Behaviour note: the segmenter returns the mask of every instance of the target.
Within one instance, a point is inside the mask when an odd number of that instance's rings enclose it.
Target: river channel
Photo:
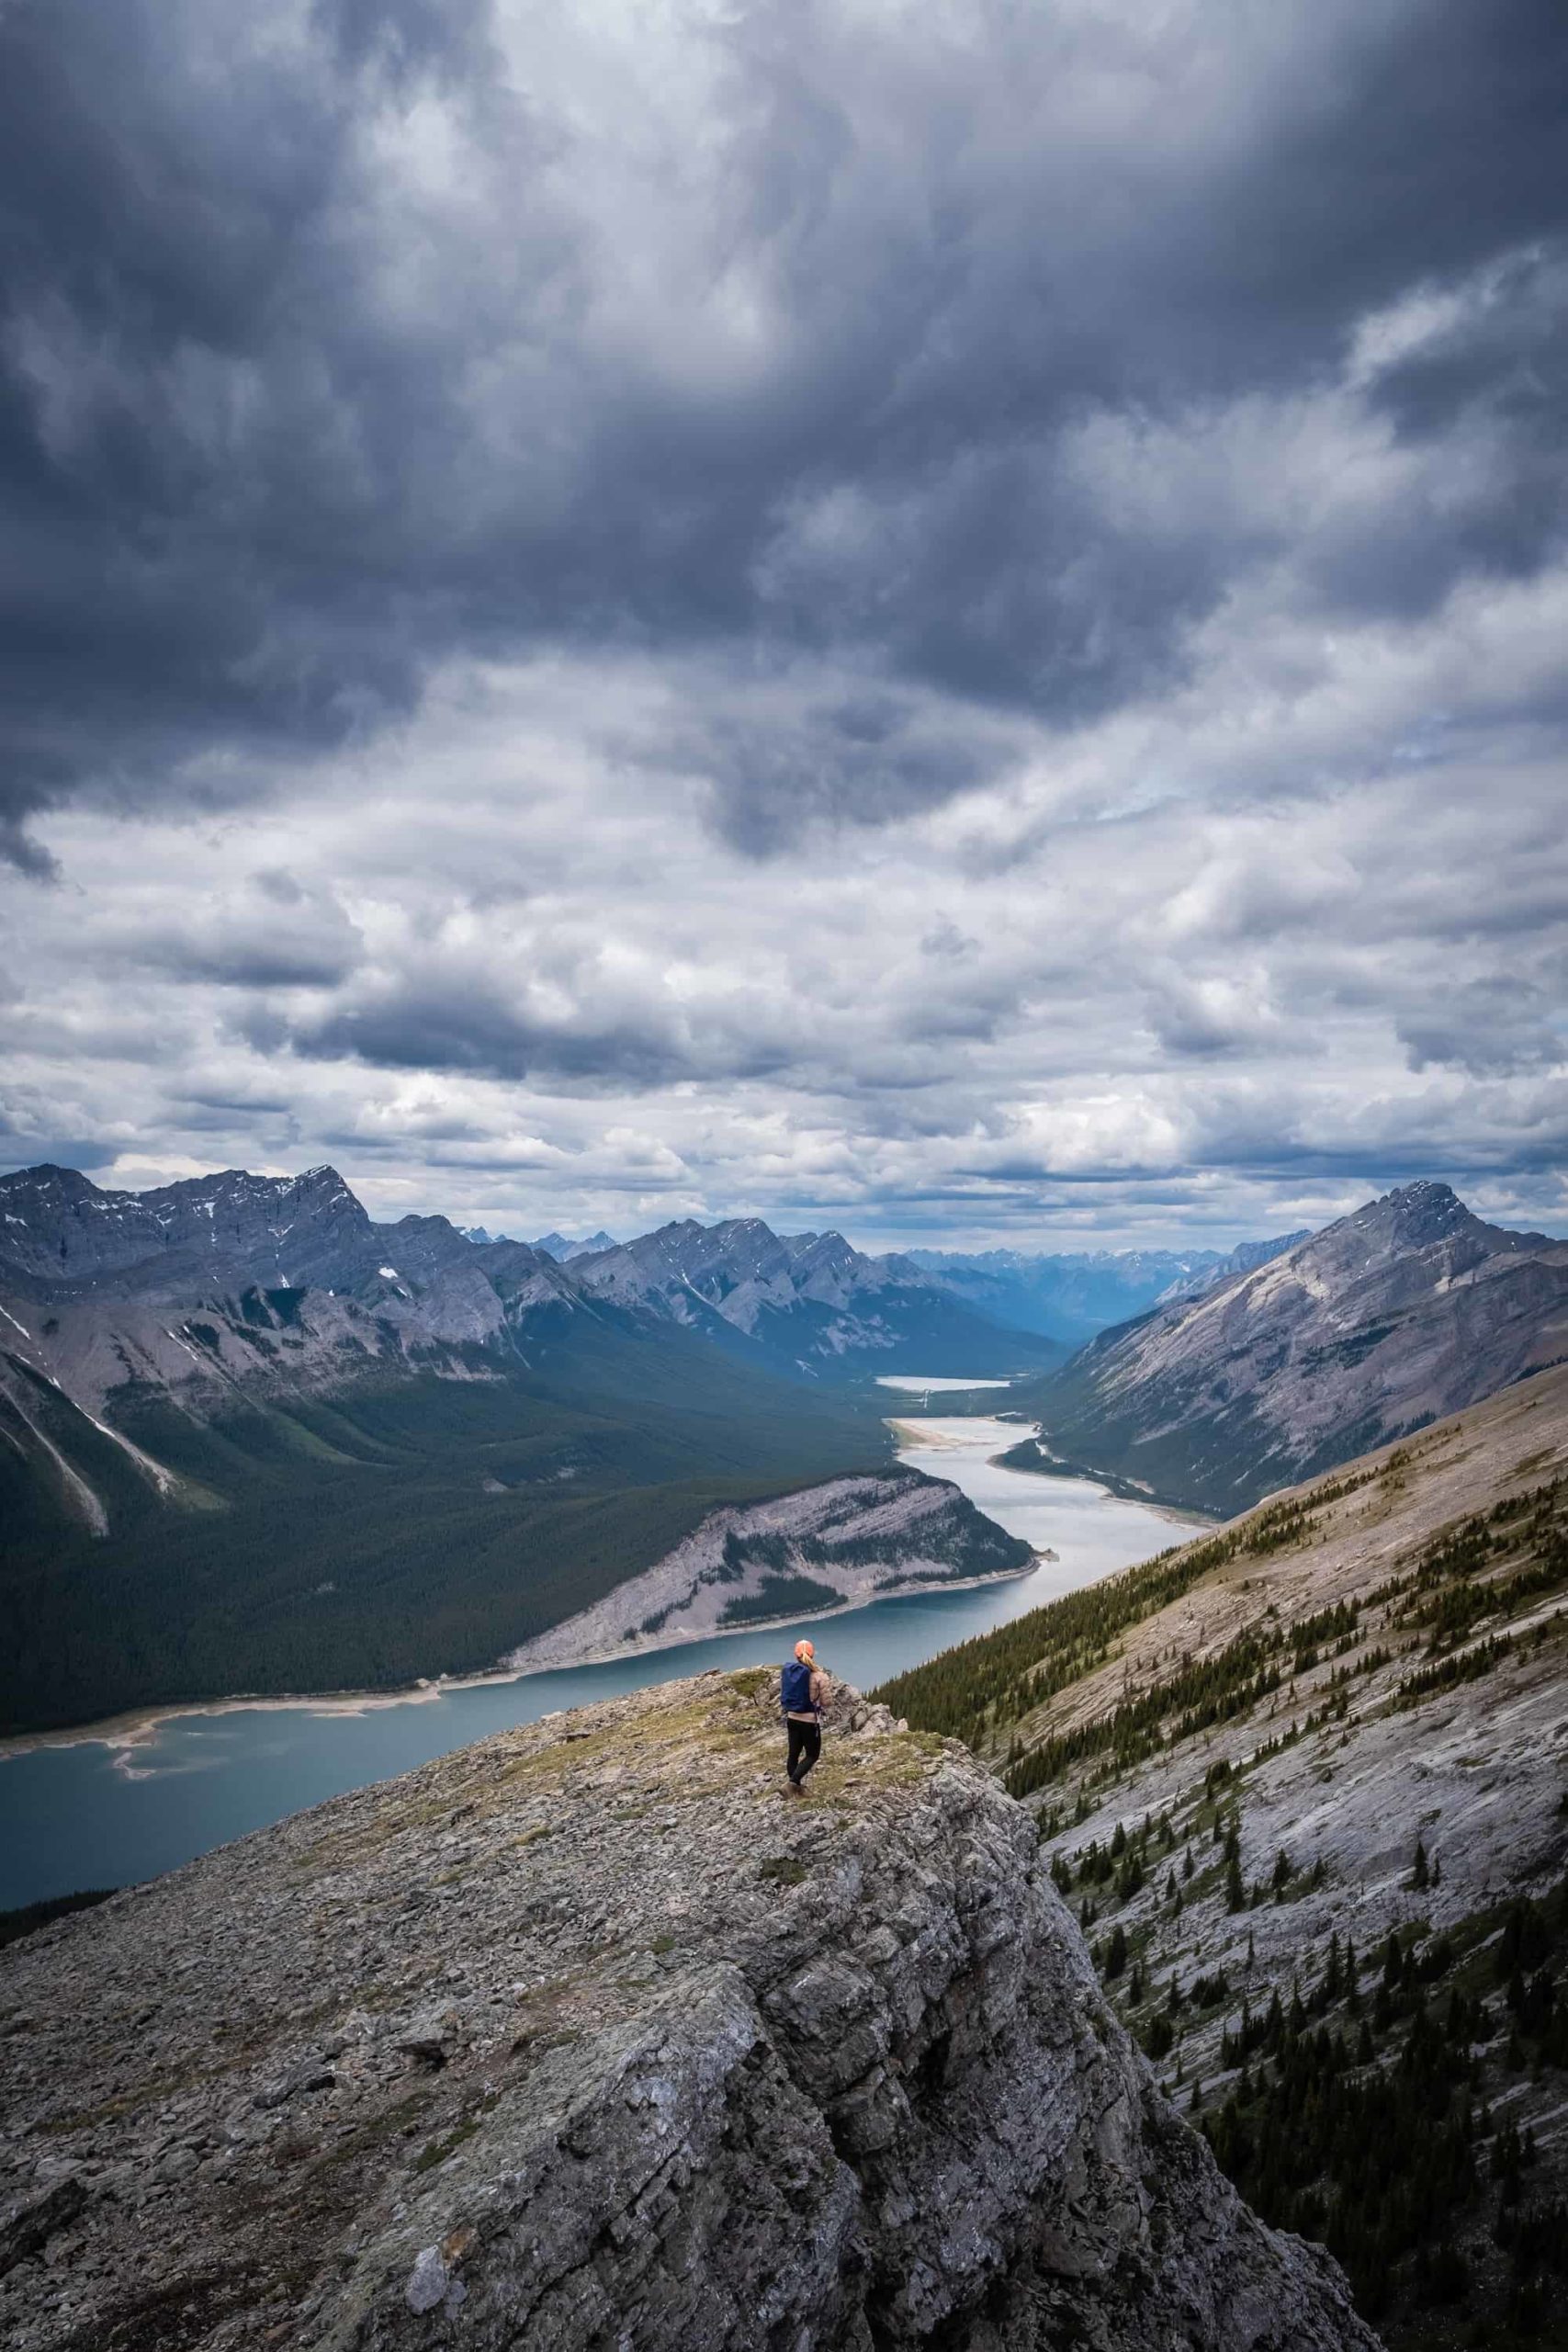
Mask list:
[[[83,1888],[138,1882],[328,1796],[415,1767],[491,1732],[653,1682],[781,1658],[801,1633],[811,1634],[824,1664],[862,1689],[1181,1539],[1185,1523],[1151,1506],[1116,1498],[1085,1480],[1041,1477],[999,1467],[990,1458],[1020,1438],[1017,1421],[897,1412],[901,1461],[959,1485],[983,1511],[1041,1551],[1052,1553],[1026,1575],[961,1590],[890,1598],[837,1615],[702,1640],[623,1660],[387,1697],[229,1704],[86,1728],[71,1739],[0,1753],[0,1908]],[[897,1383],[918,1406],[940,1390],[966,1383]]]

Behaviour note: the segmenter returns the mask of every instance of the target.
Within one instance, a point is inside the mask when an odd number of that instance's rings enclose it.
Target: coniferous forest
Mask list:
[[[99,1439],[93,1479],[114,1500],[113,1532],[105,1538],[34,1510],[36,1487],[11,1484],[8,1448],[0,1447],[0,1731],[16,1732],[76,1723],[141,1704],[220,1694],[398,1686],[434,1673],[476,1671],[651,1564],[717,1507],[886,1464],[887,1437],[874,1407],[812,1393],[712,1357],[673,1334],[660,1350],[585,1359],[547,1386],[523,1374],[458,1383],[432,1376],[238,1409],[230,1419],[203,1426],[153,1395],[116,1405],[119,1426],[183,1480],[180,1508],[160,1501],[107,1438]]]
[[[1560,1724],[1568,1670],[1568,1484],[1550,1446],[1480,1441],[1459,1420],[1261,1507],[1230,1527],[1063,1599],[889,1682],[880,1694],[914,1725],[964,1738],[1036,1812],[1052,1879],[1086,1934],[1108,1997],[1237,2188],[1267,2222],[1325,2243],[1345,2267],[1360,2311],[1400,2352],[1520,2351],[1568,2344],[1568,2226],[1560,2123],[1568,2095],[1568,1796],[1544,1769],[1535,1826],[1511,1860],[1527,1767],[1507,1743],[1512,1719]],[[1497,1769],[1497,1804],[1467,1866],[1486,1898],[1457,1905],[1449,1889],[1457,1855],[1430,1755],[1455,1758],[1461,1778]],[[1481,1502],[1405,1546],[1396,1533],[1430,1479]],[[1364,1826],[1356,1827],[1360,1744],[1371,1747]],[[1392,1880],[1381,1850],[1393,1823],[1404,1825]],[[1529,1398],[1495,1408],[1529,1430]]]

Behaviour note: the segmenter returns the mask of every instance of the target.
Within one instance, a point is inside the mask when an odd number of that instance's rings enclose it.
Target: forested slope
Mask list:
[[[39,1505],[39,1487],[14,1448],[0,1443],[0,1519],[6,1530],[0,1589],[0,1725],[11,1732],[83,1720],[139,1703],[232,1692],[385,1687],[437,1672],[478,1669],[656,1560],[716,1507],[886,1462],[888,1440],[874,1406],[807,1391],[721,1359],[699,1339],[666,1330],[657,1341],[596,1325],[575,1333],[553,1355],[547,1379],[519,1367],[499,1378],[364,1380],[330,1396],[256,1396],[210,1422],[196,1421],[157,1389],[122,1396],[117,1426],[181,1482],[172,1503],[139,1474],[122,1448],[55,1397],[52,1412],[76,1418],[72,1458],[86,1459],[114,1505],[109,1532]]]
[[[1266,1505],[1229,1526],[937,1658],[878,1694],[918,1726],[962,1734],[1038,1812],[1055,1877],[1089,1932],[1108,1993],[1245,2193],[1269,2220],[1326,2240],[1393,2346],[1562,2345],[1568,2271],[1568,1370],[1559,1368]]]

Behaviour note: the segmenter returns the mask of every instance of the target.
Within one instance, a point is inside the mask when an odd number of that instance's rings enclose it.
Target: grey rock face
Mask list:
[[[1486,1396],[1568,1352],[1568,1242],[1495,1227],[1475,1217],[1446,1185],[1421,1182],[1392,1193],[1262,1265],[1095,1340],[1032,1395],[1050,1445],[1057,1454],[1137,1480],[1166,1495],[1226,1513]]]
[[[988,1521],[953,1484],[900,1467],[886,1473],[830,1481],[753,1505],[728,1507],[710,1514],[684,1542],[593,1604],[508,1654],[509,1666],[536,1669],[611,1657],[717,1632],[745,1616],[782,1618],[800,1611],[799,1579],[816,1584],[829,1606],[868,1601],[876,1597],[1021,1572],[1035,1559],[1030,1546]]]
[[[896,1363],[917,1369],[922,1346],[942,1369],[984,1374],[1017,1363],[1047,1363],[1062,1351],[1039,1339],[1022,1339],[982,1319],[948,1286],[903,1256],[867,1257],[835,1232],[780,1236],[754,1217],[705,1227],[691,1219],[675,1222],[626,1244],[573,1255],[572,1272],[589,1294],[694,1326],[737,1332],[792,1363],[823,1368],[858,1360],[879,1371]]]
[[[45,1167],[0,1179],[0,1389],[39,1443],[47,1440],[28,1388],[42,1380],[96,1418],[118,1387],[170,1388],[197,1419],[229,1408],[248,1390],[333,1387],[367,1367],[401,1373],[416,1364],[457,1377],[474,1376],[466,1350],[506,1351],[543,1316],[570,1315],[581,1302],[555,1261],[517,1242],[476,1246],[442,1217],[410,1217],[378,1226],[331,1167],[282,1180],[229,1171],[141,1193],[101,1191],[74,1171]]]
[[[0,2007],[21,2022],[5,2041],[0,2195],[21,2216],[69,2174],[83,2201],[29,2226],[0,2290],[0,2325],[15,2352],[284,2344],[335,2352],[461,2344],[481,2352],[1039,2352],[1068,2342],[1101,2352],[1347,2352],[1373,2346],[1325,2256],[1257,2222],[1168,2107],[1101,1999],[1078,1934],[1043,1871],[1032,1822],[960,1748],[897,1733],[886,1713],[840,1690],[809,1799],[785,1798],[773,1676],[705,1677],[515,1731],[276,1826],[48,1931],[0,1957]],[[258,2109],[256,2092],[286,2081],[293,2095]]]

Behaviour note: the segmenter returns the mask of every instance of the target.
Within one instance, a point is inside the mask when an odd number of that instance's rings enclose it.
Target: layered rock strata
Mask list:
[[[833,1610],[886,1596],[1023,1573],[1036,1563],[1033,1549],[983,1515],[955,1485],[901,1466],[878,1475],[836,1480],[751,1504],[713,1511],[690,1536],[646,1571],[616,1587],[600,1601],[508,1653],[507,1666],[533,1670],[631,1654],[714,1634],[747,1618],[783,1618],[810,1608]]]
[[[332,1802],[47,1930],[0,1958],[4,2136],[0,2150],[0,2330],[16,2352],[179,2352],[182,2346],[528,2347],[530,2352],[1038,2352],[1067,2343],[1102,2352],[1339,2352],[1373,2346],[1326,2256],[1256,2222],[1163,2098],[1100,1996],[1077,1929],[1048,1882],[1031,1818],[958,1747],[897,1732],[886,1713],[842,1691],[809,1797],[784,1795],[771,1676],[704,1677],[500,1735],[400,1780]]]

